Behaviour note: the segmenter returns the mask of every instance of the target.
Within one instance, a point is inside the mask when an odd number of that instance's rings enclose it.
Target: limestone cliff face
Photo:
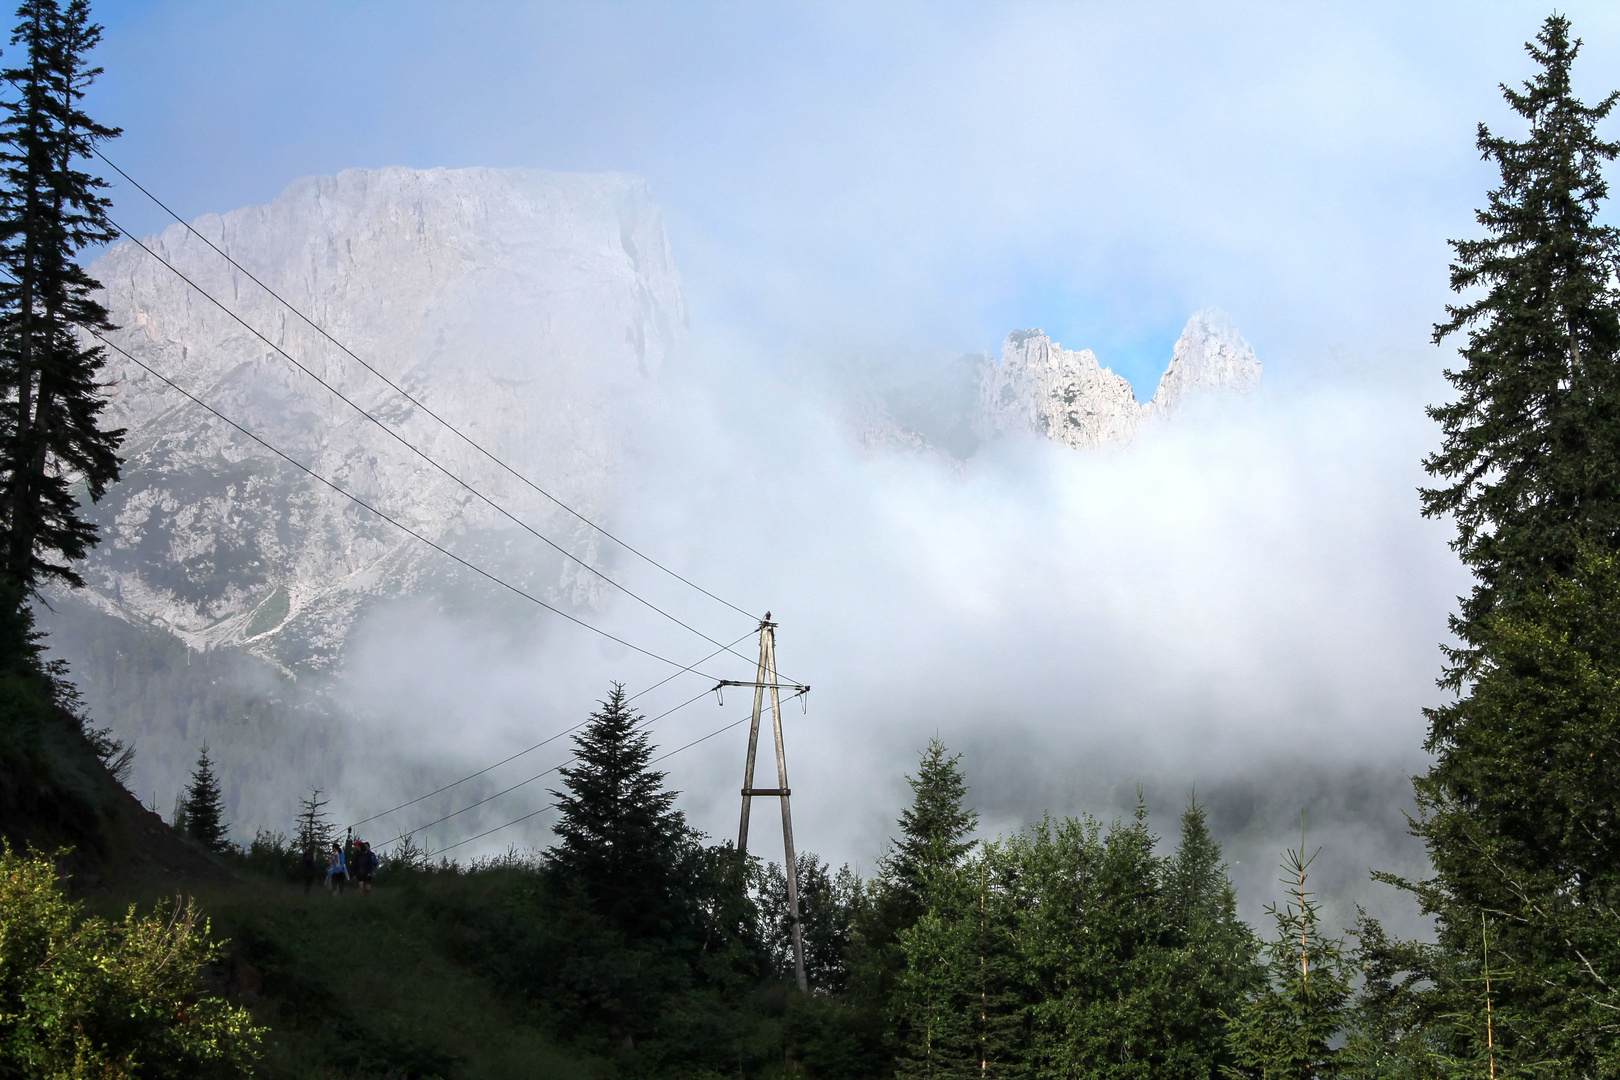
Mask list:
[[[1242,337],[1225,313],[1213,308],[1207,308],[1193,314],[1176,344],[1171,361],[1152,398],[1143,409],[1147,415],[1169,416],[1188,396],[1213,391],[1247,390],[1260,382],[1262,368],[1252,347]]]
[[[999,363],[983,364],[975,429],[982,440],[1013,433],[1038,434],[1079,450],[1129,442],[1143,421],[1171,415],[1190,397],[1208,392],[1242,390],[1257,384],[1262,370],[1253,350],[1224,313],[1210,307],[1194,314],[1186,325],[1152,400],[1139,405],[1128,381],[1102,365],[1091,350],[1067,351],[1039,330],[1014,331],[1005,339]]]
[[[1017,432],[1037,433],[1078,449],[1130,439],[1140,410],[1128,381],[1100,364],[1091,350],[1070,351],[1049,340],[1042,331],[1014,331],[1005,340],[1000,364],[987,365],[983,375],[979,426],[982,438]]]
[[[387,168],[297,181],[271,204],[202,217],[196,228],[365,360],[490,450],[586,514],[601,513],[611,490],[625,407],[681,346],[685,306],[659,212],[639,178],[524,170]],[[95,511],[106,538],[86,569],[89,599],[111,614],[172,633],[196,648],[239,644],[290,669],[330,667],[357,612],[373,599],[402,595],[459,572],[447,560],[320,485],[114,354],[111,424],[128,428],[126,478]],[[589,605],[597,583],[558,556],[512,555],[517,528],[350,408],[132,244],[117,245],[95,264],[120,345],[321,474],[427,536],[559,601]],[[596,557],[592,537],[577,523],[397,395],[178,225],[145,242],[268,338],[459,475],[587,559]]]

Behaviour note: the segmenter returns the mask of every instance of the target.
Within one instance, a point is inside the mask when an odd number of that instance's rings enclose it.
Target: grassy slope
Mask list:
[[[446,896],[447,891],[465,894],[471,882],[454,876],[342,897],[233,873],[170,829],[114,780],[92,750],[75,719],[46,700],[33,683],[0,677],[0,837],[15,847],[67,852],[61,861],[70,889],[93,912],[116,917],[129,905],[171,904],[176,894],[192,895],[210,918],[217,936],[229,937],[226,960],[215,976],[217,990],[246,1005],[270,1028],[264,1075],[271,1078],[407,1077],[480,1078],[595,1078],[608,1070],[560,1051],[530,1017],[455,957],[455,912],[497,897]]]
[[[226,989],[275,1030],[267,1044],[267,1076],[316,1078],[382,1074],[490,1078],[599,1077],[608,1071],[560,1051],[525,1010],[509,1000],[455,957],[456,903],[446,903],[445,892],[466,890],[467,882],[452,878],[340,895],[262,880],[240,881],[197,897],[213,919],[216,933],[231,939]]]

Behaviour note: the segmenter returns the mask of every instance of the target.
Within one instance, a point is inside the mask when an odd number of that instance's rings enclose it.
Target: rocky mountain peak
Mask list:
[[[1101,364],[1092,350],[1069,351],[1037,329],[1013,331],[1006,336],[999,361],[983,363],[975,432],[983,439],[1014,433],[1038,434],[1078,449],[1129,442],[1142,421],[1171,414],[1190,397],[1210,392],[1244,390],[1258,383],[1262,369],[1254,351],[1223,311],[1207,307],[1191,316],[1176,344],[1168,366],[1150,402],[1139,404],[1128,381]]]

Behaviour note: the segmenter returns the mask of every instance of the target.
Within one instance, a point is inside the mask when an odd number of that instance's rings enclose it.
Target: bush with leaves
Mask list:
[[[38,853],[16,854],[8,846],[0,851],[0,1061],[6,1075],[58,1078],[230,1078],[251,1076],[261,1036],[246,1011],[198,991],[200,972],[219,952],[194,906],[177,901],[171,912],[139,916],[133,906],[120,922],[82,917],[78,907],[63,895],[52,860]]]

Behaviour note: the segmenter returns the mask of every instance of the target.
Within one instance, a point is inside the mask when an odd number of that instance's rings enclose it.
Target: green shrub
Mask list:
[[[230,1078],[250,1076],[262,1036],[245,1010],[198,991],[199,974],[219,951],[193,905],[177,900],[172,910],[139,917],[133,905],[120,922],[85,917],[61,892],[52,860],[33,851],[19,856],[7,845],[0,849],[0,1069],[10,1074],[66,1080],[70,1078]]]

